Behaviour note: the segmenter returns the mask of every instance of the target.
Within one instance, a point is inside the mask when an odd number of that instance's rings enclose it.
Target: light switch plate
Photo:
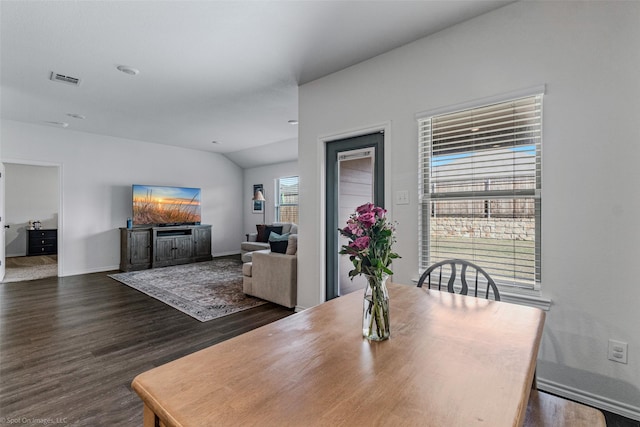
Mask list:
[[[407,205],[410,203],[409,198],[409,191],[405,190],[399,190],[395,192],[396,198],[396,204],[399,205]]]

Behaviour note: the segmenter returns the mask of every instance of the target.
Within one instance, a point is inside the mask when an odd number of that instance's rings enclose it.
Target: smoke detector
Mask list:
[[[75,86],[79,86],[80,84],[80,79],[75,77],[70,76],[52,71],[50,75],[50,80],[56,82],[63,83]]]

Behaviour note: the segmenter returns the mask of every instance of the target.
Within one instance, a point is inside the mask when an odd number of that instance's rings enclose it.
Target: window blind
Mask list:
[[[419,119],[420,199],[420,271],[443,259],[462,258],[480,265],[500,284],[534,289],[540,281],[540,246],[542,94],[483,106]]]

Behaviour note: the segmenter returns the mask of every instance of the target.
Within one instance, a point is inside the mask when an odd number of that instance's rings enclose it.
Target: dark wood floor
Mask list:
[[[122,426],[142,426],[142,403],[129,386],[136,375],[147,370],[292,314],[292,311],[271,303],[218,319],[202,323],[150,297],[107,277],[106,272],[62,278],[49,278],[26,282],[0,284],[0,424],[43,425]]]
[[[635,421],[619,415],[610,413],[603,410],[605,416],[607,427],[640,427],[640,421]]]
[[[62,278],[49,278],[26,282],[0,284],[0,425],[44,425],[117,426],[142,426],[142,403],[130,387],[132,379],[139,373],[292,314],[290,310],[270,304],[207,322],[202,323],[150,297],[107,277],[106,272]],[[639,422],[605,412],[608,427],[640,427]]]

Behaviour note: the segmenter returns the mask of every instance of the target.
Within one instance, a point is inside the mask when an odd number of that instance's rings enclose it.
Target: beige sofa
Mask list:
[[[269,250],[261,250],[252,252],[252,261],[243,264],[243,292],[248,295],[254,296],[289,308],[295,307],[297,300],[297,257],[295,254],[291,255],[276,253]]]
[[[257,232],[247,233],[247,241],[241,243],[241,257],[243,262],[251,262],[251,254],[252,252],[271,248],[268,242],[257,242]],[[297,234],[297,225],[294,223],[281,223],[277,222],[270,225],[277,226],[282,226],[282,234],[290,233],[291,234]]]

